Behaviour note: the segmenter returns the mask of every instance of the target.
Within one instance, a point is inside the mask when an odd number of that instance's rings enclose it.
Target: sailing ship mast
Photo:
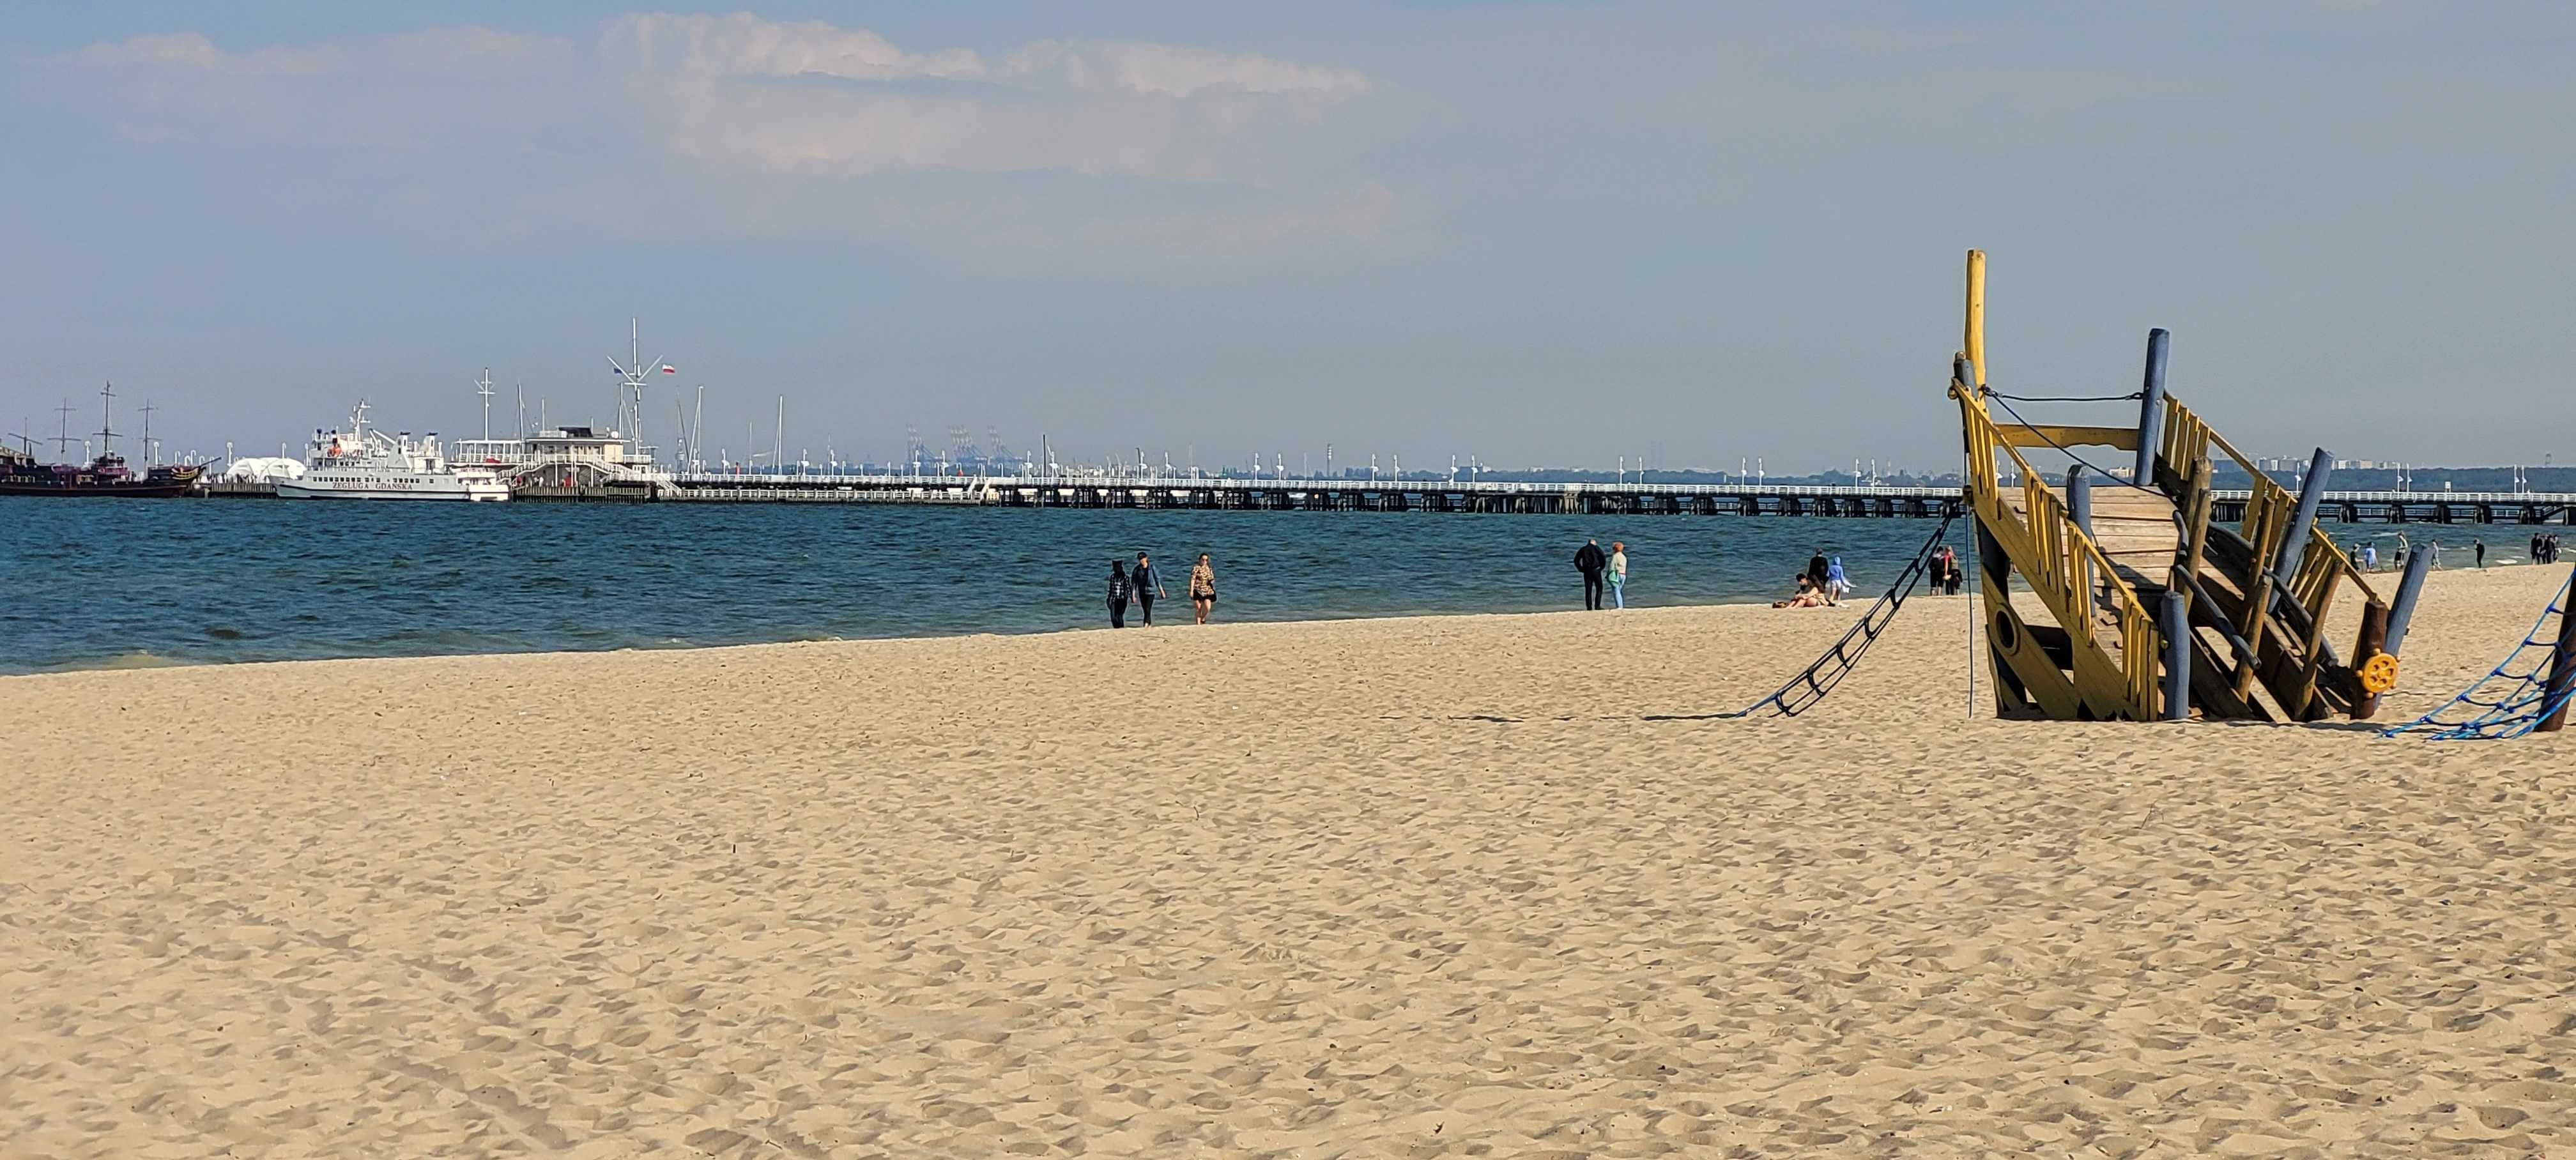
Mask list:
[[[101,457],[112,454],[112,439],[117,433],[113,432],[110,420],[110,409],[113,397],[111,381],[102,388],[102,428],[98,433],[101,439],[99,453]]]

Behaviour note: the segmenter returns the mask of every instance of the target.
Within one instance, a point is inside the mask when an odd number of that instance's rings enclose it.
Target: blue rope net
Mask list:
[[[2441,707],[2410,723],[2382,731],[2385,738],[2418,731],[2431,741],[2512,739],[2526,735],[2567,704],[2576,687],[2551,698],[2546,687],[2560,629],[2569,614],[2571,587],[2576,587],[2576,570],[2570,576],[2514,652],[2482,678]]]

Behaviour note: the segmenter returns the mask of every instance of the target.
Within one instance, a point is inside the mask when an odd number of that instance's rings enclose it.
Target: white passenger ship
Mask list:
[[[318,431],[313,438],[306,471],[300,477],[275,479],[274,486],[280,498],[505,501],[511,497],[510,486],[493,467],[477,465],[458,466],[447,459],[434,435],[415,441],[407,432],[392,437],[366,423],[366,403],[355,406],[347,431]]]

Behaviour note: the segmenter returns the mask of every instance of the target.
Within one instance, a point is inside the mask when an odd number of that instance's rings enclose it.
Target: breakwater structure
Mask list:
[[[1939,518],[1960,509],[1967,493],[1956,487],[1726,483],[1647,484],[1478,481],[1156,477],[996,476],[677,473],[658,481],[574,485],[524,483],[513,492],[520,501],[800,503],[874,503],[1100,509],[1685,515]],[[2576,493],[2329,491],[2320,494],[2320,515],[2347,523],[2576,525]],[[2253,489],[2212,489],[2213,519],[2241,522],[2258,495]],[[269,498],[275,493],[265,482],[218,481],[207,485],[204,494],[227,498]]]

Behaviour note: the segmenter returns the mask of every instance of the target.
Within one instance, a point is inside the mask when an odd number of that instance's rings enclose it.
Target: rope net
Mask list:
[[[2551,698],[2546,687],[2560,629],[2569,613],[2571,586],[2576,586],[2576,571],[2572,574],[2512,654],[2452,700],[2415,721],[2383,731],[2382,736],[2391,737],[2410,732],[2422,733],[2426,740],[2500,740],[2525,736],[2568,703],[2574,687]]]

